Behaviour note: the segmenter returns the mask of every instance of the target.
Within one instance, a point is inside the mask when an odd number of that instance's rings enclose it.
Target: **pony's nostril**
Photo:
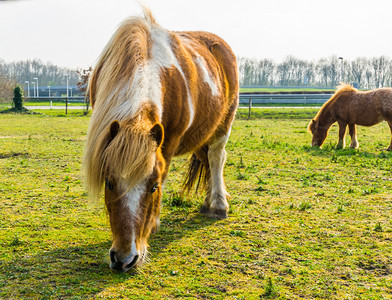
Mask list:
[[[112,263],[117,263],[116,252],[112,250],[110,252],[110,259]]]
[[[140,256],[136,255],[135,255],[133,259],[130,263],[125,266],[125,269],[128,269],[134,266],[138,260],[138,257]]]

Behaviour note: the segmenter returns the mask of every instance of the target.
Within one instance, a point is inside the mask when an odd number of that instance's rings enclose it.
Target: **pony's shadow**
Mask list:
[[[384,149],[380,149],[380,152],[376,153],[373,153],[350,148],[338,149],[333,145],[329,145],[323,149],[315,147],[307,146],[302,147],[304,151],[309,153],[310,155],[330,158],[337,157],[342,156],[340,157],[346,156],[350,157],[351,156],[357,156],[363,158],[392,158],[392,152],[389,152]]]
[[[125,273],[120,273],[113,271],[109,268],[109,260],[108,251],[111,245],[111,240],[99,243],[59,248],[51,251],[45,251],[33,256],[20,256],[17,261],[0,261],[1,278],[5,279],[1,286],[12,287],[12,290],[44,297],[55,294],[61,298],[80,293],[87,297],[95,295],[108,288],[121,283],[138,274],[138,270]],[[150,238],[150,251],[154,256],[165,250],[170,244],[204,227],[214,224],[217,220],[206,217],[191,210],[191,216],[184,217],[184,213],[173,210],[161,218],[161,229]],[[89,287],[89,292],[84,291],[82,286]]]
[[[220,220],[211,218],[202,214],[195,209],[178,215],[176,211],[170,212],[161,218],[161,223],[160,228],[157,233],[152,235],[149,242],[150,246],[150,252],[158,253],[163,251],[172,243],[185,237],[190,235],[191,233],[212,225]],[[184,216],[187,212],[187,214],[184,218]]]

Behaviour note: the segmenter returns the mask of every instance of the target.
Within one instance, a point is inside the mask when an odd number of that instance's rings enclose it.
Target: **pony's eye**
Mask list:
[[[159,184],[157,183],[155,183],[152,187],[150,191],[152,193],[154,193],[158,188]]]
[[[113,190],[114,188],[114,186],[112,182],[107,179],[105,179],[105,184],[107,189],[109,190]]]

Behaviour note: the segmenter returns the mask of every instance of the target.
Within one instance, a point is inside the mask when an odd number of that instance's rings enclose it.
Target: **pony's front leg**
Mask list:
[[[355,124],[350,124],[348,125],[349,129],[349,133],[351,137],[351,142],[350,147],[354,149],[357,149],[359,147],[359,143],[357,139],[357,133]]]
[[[338,143],[336,147],[338,149],[343,149],[345,146],[345,138],[347,123],[346,123],[339,121],[338,120],[339,130],[339,138]]]
[[[229,137],[229,134],[216,140],[209,145],[208,154],[208,160],[210,172],[210,176],[207,183],[207,195],[204,202],[200,212],[208,215],[214,218],[222,219],[223,218],[227,218],[229,207],[226,197],[228,195],[226,191],[224,182],[223,173],[224,166],[226,159],[226,155],[225,146]]]

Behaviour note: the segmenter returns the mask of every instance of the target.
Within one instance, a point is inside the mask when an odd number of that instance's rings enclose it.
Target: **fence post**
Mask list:
[[[248,121],[250,119],[251,111],[252,103],[252,99],[250,96],[249,100],[249,104],[248,117]]]

